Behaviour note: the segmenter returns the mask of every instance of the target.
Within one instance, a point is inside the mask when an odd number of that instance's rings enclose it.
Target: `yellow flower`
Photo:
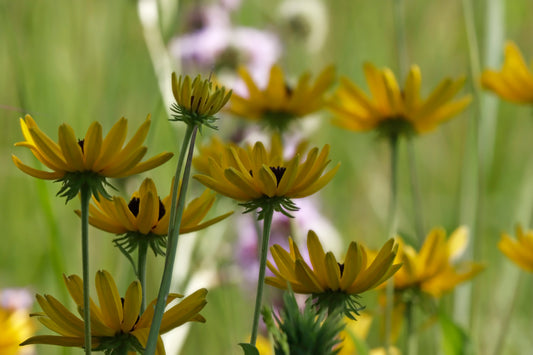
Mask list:
[[[528,230],[524,233],[521,227],[517,226],[516,230],[517,240],[513,239],[510,235],[503,233],[500,241],[498,245],[499,250],[520,267],[526,271],[533,272],[533,230]]]
[[[238,71],[248,88],[248,97],[244,97],[234,94],[230,102],[230,111],[234,114],[253,121],[262,121],[274,128],[284,129],[291,119],[302,117],[308,115],[321,109],[325,105],[324,95],[326,91],[333,83],[335,76],[335,70],[333,66],[328,67],[322,71],[313,85],[309,84],[311,75],[308,71],[300,77],[297,85],[293,88],[287,85],[281,68],[276,65],[271,68],[269,81],[267,87],[262,90],[257,87],[250,75],[243,67]]]
[[[216,128],[213,123],[217,120],[213,115],[217,113],[228,101],[232,95],[232,91],[227,92],[224,87],[213,86],[210,80],[202,80],[199,74],[192,82],[189,76],[182,77],[181,75],[178,80],[175,73],[172,73],[172,90],[176,103],[171,106],[172,111],[175,113],[174,120],[179,121],[183,121],[189,125],[205,125],[212,128]]]
[[[447,240],[446,233],[442,228],[436,228],[430,231],[418,253],[410,246],[403,243],[402,238],[398,238],[399,248],[396,260],[403,262],[403,266],[394,277],[394,285],[396,290],[402,290],[416,288],[435,297],[440,297],[443,293],[453,289],[458,284],[472,278],[484,269],[483,265],[473,262],[454,265],[454,261],[464,250],[468,242],[468,230],[464,227],[460,227],[453,232]]]
[[[319,153],[319,148],[313,148],[307,155],[306,160],[300,163],[300,155],[303,145],[298,148],[296,154],[289,160],[283,158],[283,147],[278,135],[273,135],[270,150],[267,151],[261,142],[257,142],[253,147],[249,145],[245,148],[238,147],[232,144],[227,145],[220,156],[213,156],[209,158],[209,172],[193,176],[208,187],[224,195],[239,201],[248,202],[244,204],[250,211],[262,206],[266,202],[275,204],[275,210],[282,212],[286,209],[292,211],[297,210],[296,206],[289,200],[293,198],[302,198],[315,193],[327,184],[333,178],[339,167],[340,163],[323,175],[328,163],[329,145],[325,145]]]
[[[198,147],[199,154],[195,156],[192,162],[194,168],[199,172],[203,174],[209,174],[209,159],[212,158],[216,161],[223,159],[224,153],[226,149],[226,145],[217,135],[213,135],[210,140],[209,144],[203,144]],[[234,147],[234,149],[238,149],[236,144],[232,143],[228,143],[228,145]]]
[[[290,239],[290,253],[278,245],[271,246],[271,254],[278,268],[267,262],[268,267],[276,276],[265,278],[266,283],[281,289],[287,289],[287,282],[295,293],[313,294],[319,298],[319,303],[323,299],[327,302],[333,300],[337,295],[339,298],[355,296],[378,286],[397,272],[402,264],[393,264],[398,247],[392,238],[386,242],[374,260],[370,262],[366,248],[358,243],[351,241],[343,263],[339,263],[332,252],[325,253],[317,236],[313,231],[308,231],[307,244],[311,266],[306,263],[294,242]],[[356,303],[348,304],[348,313],[356,312],[362,308],[352,299]]]
[[[503,66],[500,72],[487,69],[482,73],[481,80],[482,85],[487,89],[492,91],[504,99],[510,101],[518,103],[533,103],[533,74],[531,70],[527,65],[520,51],[514,42],[508,41],[505,47],[505,56]]]
[[[34,332],[34,326],[30,320],[29,315],[24,309],[6,309],[0,306],[0,329],[2,329],[0,336],[0,354],[5,355],[11,355],[22,354],[19,344]]]
[[[26,114],[25,119],[20,119],[21,128],[25,140],[14,145],[30,148],[35,157],[51,170],[51,172],[35,169],[22,163],[15,155],[11,157],[18,168],[31,176],[43,179],[63,181],[64,187],[59,191],[69,199],[75,197],[82,183],[90,184],[94,197],[99,193],[108,196],[103,186],[106,177],[115,178],[125,177],[152,169],[169,160],[173,154],[168,152],[160,154],[141,163],[141,161],[147,151],[147,147],[142,145],[147,135],[150,125],[150,120],[149,116],[126,145],[124,146],[127,130],[127,120],[123,117],[113,126],[105,138],[102,137],[102,126],[97,122],[93,122],[87,132],[84,139],[78,141],[72,128],[67,124],[62,124],[58,131],[58,144],[41,131],[31,116]]]
[[[128,204],[122,197],[115,197],[111,200],[93,198],[93,203],[89,207],[89,223],[95,227],[105,231],[119,235],[124,234],[128,245],[126,249],[130,252],[136,248],[139,241],[147,240],[156,254],[164,255],[163,251],[166,246],[166,236],[168,232],[171,206],[171,194],[160,201],[154,182],[148,178],[142,182],[139,191],[134,192]],[[230,216],[233,211],[201,223],[205,217],[215,201],[215,192],[206,189],[201,196],[191,201],[187,206],[183,214],[180,229],[180,234],[188,233],[205,228]],[[77,210],[76,213],[81,217],[81,211]]]
[[[419,134],[433,130],[441,123],[449,119],[464,109],[471,100],[470,94],[455,101],[451,101],[464,84],[464,78],[454,80],[447,78],[441,82],[435,90],[425,99],[420,98],[421,75],[419,67],[415,65],[411,66],[403,91],[399,86],[391,70],[387,68],[381,70],[369,63],[365,63],[364,70],[366,78],[372,97],[370,98],[358,87],[346,78],[341,78],[341,83],[329,107],[336,115],[335,123],[343,128],[355,131],[364,131],[377,129],[387,137],[391,136]]]
[[[90,308],[91,318],[92,346],[94,350],[101,350],[122,349],[122,351],[142,351],[146,344],[154,312],[156,299],[149,304],[144,313],[139,314],[141,305],[141,287],[138,281],[132,282],[127,290],[124,298],[120,297],[115,282],[109,273],[105,271],[98,271],[96,275],[96,287],[100,308],[91,300]],[[34,314],[45,327],[61,335],[50,335],[34,336],[25,341],[20,345],[35,344],[46,344],[73,347],[84,347],[84,321],[72,313],[55,298],[49,295],[37,295],[37,300],[44,312]],[[206,303],[207,290],[200,289],[182,300],[179,304],[172,307],[165,312],[161,323],[160,334],[163,334],[189,321],[206,322],[199,313]],[[68,290],[79,310],[83,310],[83,290],[81,278],[75,275],[64,277]],[[160,355],[165,354],[163,343],[159,336],[158,340],[156,354]],[[167,304],[174,300],[184,296],[177,294],[169,294]]]

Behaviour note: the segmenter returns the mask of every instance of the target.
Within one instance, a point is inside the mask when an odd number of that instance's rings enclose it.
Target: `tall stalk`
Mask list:
[[[141,293],[142,297],[141,302],[140,314],[144,313],[146,306],[146,266],[148,246],[148,241],[143,241],[139,243],[138,250],[137,276],[141,285]]]
[[[179,233],[183,212],[185,207],[186,193],[188,186],[191,169],[193,153],[198,126],[194,125],[188,125],[180,153],[172,194],[171,211],[167,245],[164,269],[153,318],[147,343],[145,353],[147,355],[152,355],[155,353],[159,331],[170,287],[179,237]],[[181,189],[179,189],[179,198],[177,197],[181,171],[187,145],[188,147],[188,152],[181,185]]]
[[[260,312],[261,308],[266,266],[270,232],[274,210],[272,206],[265,206],[264,211],[264,220],[260,256],[260,265],[257,288],[255,305],[250,344],[255,346],[257,336]]]
[[[389,238],[393,238],[396,236],[397,224],[397,177],[398,145],[399,136],[394,134],[390,136],[389,140],[390,150],[390,199],[388,223],[388,234]],[[389,348],[391,344],[392,319],[394,296],[394,283],[393,278],[390,278],[386,286],[385,326],[385,348],[386,354],[389,354]]]
[[[83,299],[84,306],[83,308],[84,320],[85,354],[91,354],[91,331],[90,308],[89,258],[89,240],[88,236],[89,204],[91,193],[89,186],[85,183],[81,187],[80,191],[81,199],[81,217],[82,251],[82,265],[83,287]]]

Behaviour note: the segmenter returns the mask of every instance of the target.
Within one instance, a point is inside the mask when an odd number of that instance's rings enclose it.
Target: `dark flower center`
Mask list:
[[[277,182],[277,186],[279,186],[279,184],[286,170],[286,168],[285,167],[281,167],[277,166],[279,167],[270,167],[270,169],[274,174],[276,178]]]
[[[270,167],[270,169],[274,174],[276,178],[277,186],[279,186],[279,184],[286,170],[286,168],[285,167],[281,167],[277,166],[279,167]],[[249,172],[252,177],[253,177],[253,172],[251,169]]]
[[[128,204],[129,209],[135,217],[137,217],[139,212],[140,200],[138,197],[133,197]],[[158,222],[165,214],[165,208],[163,204],[159,198],[159,200],[159,201]]]
[[[84,152],[84,139],[79,140],[78,138],[78,144],[81,148],[83,154]]]
[[[344,264],[338,263],[338,264],[340,271],[340,276],[342,277],[344,269]]]

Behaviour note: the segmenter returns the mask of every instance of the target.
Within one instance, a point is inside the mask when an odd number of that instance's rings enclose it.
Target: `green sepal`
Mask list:
[[[113,243],[120,249],[130,254],[134,252],[138,247],[140,243],[146,242],[153,252],[154,252],[154,256],[165,256],[165,253],[167,245],[167,235],[159,235],[152,233],[146,234],[142,234],[138,232],[128,232],[123,235],[114,239],[113,238]]]
[[[379,123],[377,127],[378,137],[388,139],[397,139],[401,136],[408,138],[410,138],[416,135],[416,131],[414,127],[410,122],[405,119],[401,117],[396,117],[398,118],[393,118],[384,120]]]
[[[258,350],[255,346],[248,343],[240,343],[237,345],[241,346],[243,350],[245,355],[260,355]]]
[[[356,294],[347,294],[342,292],[330,291],[325,291],[321,293],[313,294],[311,298],[315,299],[315,306],[321,309],[326,310],[330,313],[340,312],[350,319],[355,320],[360,314],[359,312],[365,309],[365,306],[361,305],[358,300],[360,296]]]
[[[106,191],[105,187],[110,187],[115,190],[117,189],[107,182],[106,177],[100,175],[92,171],[86,171],[82,172],[68,172],[60,179],[55,180],[55,182],[61,182],[62,185],[56,196],[66,197],[66,203],[77,196],[83,185],[88,186],[89,190],[94,197],[99,201],[100,195],[107,199],[111,200],[113,198]]]
[[[265,210],[270,209],[281,213],[290,218],[294,218],[288,211],[294,212],[300,210],[293,201],[287,197],[283,196],[277,196],[269,197],[265,195],[258,199],[240,204],[238,204],[246,208],[243,213],[248,213],[259,209],[257,215],[257,219],[260,220],[264,219],[265,215]]]
[[[173,113],[171,118],[168,120],[173,121],[180,121],[185,123],[190,126],[197,125],[200,133],[203,126],[216,130],[218,130],[218,128],[215,124],[218,119],[217,117],[210,115],[198,114],[200,113],[190,111],[186,108],[176,103],[173,103],[170,108]]]
[[[135,336],[129,333],[120,333],[113,337],[109,337],[99,338],[101,342],[99,346],[92,349],[94,351],[103,351],[105,355],[121,355],[125,354],[129,351],[133,351],[141,353],[144,353],[144,349],[138,340]]]

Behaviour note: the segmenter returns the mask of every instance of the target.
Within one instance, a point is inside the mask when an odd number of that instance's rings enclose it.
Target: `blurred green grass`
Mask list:
[[[0,249],[0,287],[28,287],[35,292],[66,296],[50,256],[54,249],[62,259],[66,273],[80,273],[79,221],[72,211],[79,206],[77,200],[67,204],[54,197],[59,185],[48,182],[38,182],[18,170],[11,162],[10,154],[15,154],[27,162],[35,162],[28,152],[12,145],[22,139],[18,118],[29,112],[42,129],[55,139],[58,125],[66,121],[77,132],[84,132],[94,119],[103,123],[105,133],[120,116],[128,117],[130,133],[151,113],[153,125],[148,140],[151,156],[163,150],[176,151],[183,130],[166,122],[165,108],[139,23],[135,1],[18,1],[0,0],[0,65],[3,75],[0,82],[1,148],[0,196],[3,206],[0,215],[3,245]],[[476,281],[482,291],[476,320],[481,329],[473,337],[479,354],[491,350],[500,319],[508,304],[518,270],[497,251],[496,244],[502,231],[512,232],[516,222],[530,220],[531,196],[524,196],[524,186],[532,183],[525,175],[529,162],[530,133],[533,129],[532,108],[499,102],[493,159],[487,173],[480,224],[476,237],[482,239],[481,258],[489,267]],[[372,135],[347,132],[329,125],[330,114],[325,113],[321,127],[311,138],[314,145],[332,144],[332,160],[342,162],[341,170],[331,184],[322,191],[323,211],[346,240],[363,240],[376,248],[386,236],[386,212],[388,201],[388,147]],[[330,18],[328,39],[323,50],[315,57],[289,47],[281,60],[284,65],[294,76],[309,68],[317,73],[324,65],[335,63],[338,73],[365,87],[361,64],[366,60],[398,71],[392,21],[392,1],[335,0],[327,3]],[[425,228],[440,225],[451,231],[460,224],[461,179],[469,126],[475,112],[472,104],[468,110],[434,132],[418,138],[415,143]],[[406,33],[410,62],[419,64],[423,75],[422,92],[425,96],[445,76],[469,75],[468,50],[460,1],[406,1]],[[246,339],[250,313],[246,307],[236,307],[235,300],[243,297],[242,291],[233,284],[212,291],[206,311],[207,325],[194,325],[183,353],[222,353],[227,346]],[[505,1],[505,37],[516,41],[527,58],[533,58],[533,45],[531,41],[533,4],[530,0]],[[119,288],[124,290],[133,278],[131,270],[109,241],[110,237],[91,228],[91,250],[99,250],[92,256],[91,271],[106,267],[120,281]],[[528,276],[510,331],[504,354],[519,354],[531,347],[532,285]],[[413,214],[405,145],[400,146],[399,231],[408,235],[414,234]],[[275,7],[259,1],[246,1],[235,15],[236,22],[251,26],[268,27],[276,16]],[[50,243],[53,228],[43,213],[38,193],[43,190],[48,196],[56,223],[60,245]],[[476,33],[483,49],[485,2],[474,2]],[[170,186],[174,160],[148,174],[160,184]],[[193,2],[183,0],[174,16],[176,23],[163,30],[166,39],[175,34],[184,20],[184,9]],[[116,183],[128,187],[128,194],[141,182],[141,176]],[[152,270],[154,295],[162,263],[159,259]],[[58,348],[38,347],[38,354],[56,354]],[[234,345],[227,353],[239,353]]]

